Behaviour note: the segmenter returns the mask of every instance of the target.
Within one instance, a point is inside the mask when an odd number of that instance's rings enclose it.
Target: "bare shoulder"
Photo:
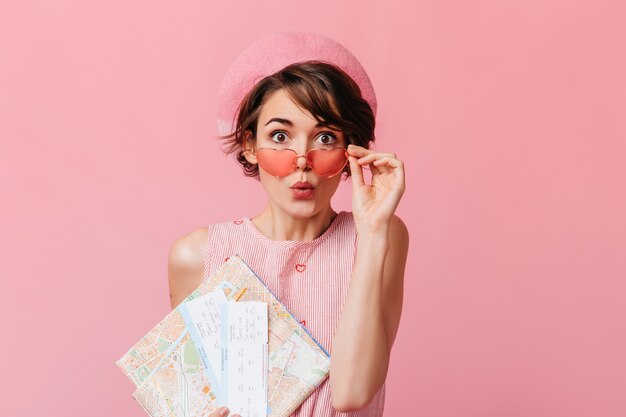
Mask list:
[[[406,225],[401,218],[394,214],[390,222],[388,234],[389,249],[385,261],[385,271],[384,278],[388,285],[402,286],[405,266],[407,260],[409,243],[409,233]]]
[[[394,214],[392,217],[389,228],[389,234],[388,234],[390,246],[394,247],[401,250],[408,248],[409,236],[408,229],[406,225],[400,217]]]
[[[201,227],[177,239],[170,248],[168,260],[168,278],[171,302],[171,307],[174,308],[181,302],[195,289],[201,284],[203,277],[208,228],[206,227]]]
[[[405,270],[408,253],[409,241],[409,236],[408,229],[403,221],[395,214],[390,223],[388,234],[389,245],[387,255],[384,262],[383,283],[383,302],[386,307],[384,317],[386,335],[389,349],[391,350],[397,334],[401,317],[403,302],[403,292]]]
[[[409,233],[406,225],[401,218],[394,214],[390,222],[388,234],[389,249],[385,261],[384,267],[386,272],[384,278],[388,284],[392,285],[401,286],[403,281],[405,265],[407,260],[409,243]]]

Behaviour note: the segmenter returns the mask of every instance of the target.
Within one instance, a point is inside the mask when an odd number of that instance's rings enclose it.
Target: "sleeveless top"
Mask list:
[[[332,341],[350,283],[356,254],[357,234],[352,212],[340,211],[323,234],[311,241],[274,240],[261,233],[248,217],[215,224],[208,226],[208,243],[205,256],[204,281],[235,252],[240,256],[328,353],[332,352]],[[342,413],[332,408],[328,377],[289,417],[380,417],[383,413],[385,397],[385,384],[381,387],[367,407],[356,412]]]

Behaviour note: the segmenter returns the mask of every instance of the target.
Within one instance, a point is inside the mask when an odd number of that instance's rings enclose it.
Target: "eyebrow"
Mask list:
[[[272,122],[278,122],[284,124],[288,126],[293,127],[293,122],[287,119],[275,117],[276,118],[272,118],[264,125],[266,126]],[[329,127],[331,126],[327,123],[323,122],[318,122],[315,127]]]

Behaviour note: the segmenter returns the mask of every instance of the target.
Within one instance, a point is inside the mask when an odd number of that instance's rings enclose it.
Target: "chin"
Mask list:
[[[321,211],[324,206],[321,202],[315,199],[309,200],[302,200],[292,199],[292,200],[279,204],[281,208],[287,213],[294,218],[303,219],[311,218],[312,217]]]
[[[299,205],[292,205],[287,211],[292,217],[302,219],[306,219],[312,217],[319,212],[319,208],[311,204],[307,205],[297,204]]]

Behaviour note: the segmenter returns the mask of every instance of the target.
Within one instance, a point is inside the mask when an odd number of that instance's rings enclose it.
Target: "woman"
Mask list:
[[[245,174],[259,179],[268,196],[268,204],[262,212],[254,216],[201,228],[177,240],[172,247],[169,259],[169,282],[173,309],[233,253],[237,252],[331,355],[329,378],[294,412],[293,416],[331,416],[343,411],[353,416],[381,416],[384,403],[384,385],[391,351],[401,317],[404,271],[408,248],[408,234],[405,224],[394,214],[405,188],[403,163],[395,154],[368,150],[368,142],[374,139],[374,115],[370,103],[362,97],[360,87],[346,72],[329,62],[309,60],[293,63],[259,81],[240,104],[234,132],[226,137],[229,153],[236,153]],[[335,212],[330,205],[343,174],[352,178],[352,212]],[[364,182],[363,170],[366,166],[372,173],[371,185]],[[211,417],[228,416],[228,409],[214,411]]]

